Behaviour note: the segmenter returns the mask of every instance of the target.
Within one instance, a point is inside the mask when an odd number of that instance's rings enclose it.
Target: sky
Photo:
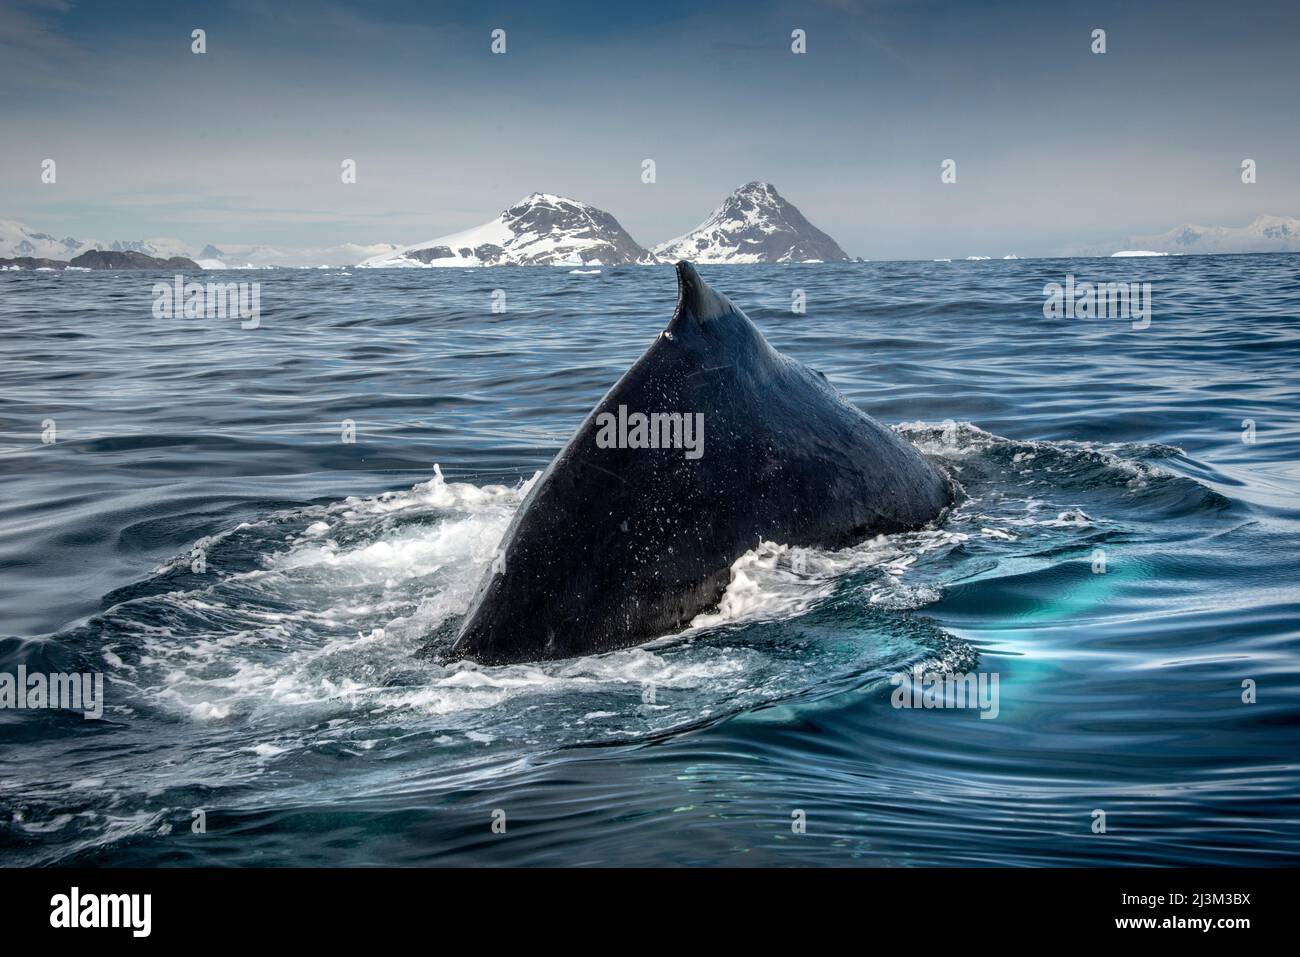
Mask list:
[[[645,247],[686,233],[747,180],[767,180],[852,255],[876,259],[1052,254],[1076,245],[1164,231],[1181,224],[1241,226],[1263,213],[1300,217],[1300,2],[956,2],[844,0],[800,4],[749,2],[417,2],[0,0],[0,215],[53,234],[106,240],[175,237],[194,244],[330,245],[417,242],[478,225],[533,191],[564,194],[607,210]],[[44,158],[57,161],[57,183],[40,182]],[[1240,182],[1244,158],[1257,161],[1257,183]],[[506,53],[490,52],[492,30],[506,30]],[[791,53],[793,29],[806,31],[807,53]],[[190,52],[195,28],[206,30],[207,53]],[[941,183],[943,160],[956,160],[957,182]],[[356,160],[356,183],[340,181],[344,159]],[[1106,53],[1092,53],[1092,31],[1106,30]],[[643,160],[655,160],[656,182],[642,183]]]

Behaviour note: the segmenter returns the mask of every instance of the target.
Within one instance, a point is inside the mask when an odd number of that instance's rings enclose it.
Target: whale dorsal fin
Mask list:
[[[691,320],[702,323],[735,313],[736,309],[727,298],[711,289],[699,275],[694,266],[686,261],[679,261],[676,265],[678,284],[678,302],[666,330],[673,332],[685,322]]]

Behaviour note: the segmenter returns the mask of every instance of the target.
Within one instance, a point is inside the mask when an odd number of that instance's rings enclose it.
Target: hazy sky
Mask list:
[[[646,247],[697,226],[731,189],[751,179],[768,180],[852,255],[891,258],[1044,253],[1182,224],[1243,225],[1261,212],[1300,216],[1300,3],[878,2],[847,0],[799,4],[748,2],[322,2],[271,0],[146,3],[0,0],[0,215],[55,234],[107,240],[173,236],[198,244],[268,243],[300,246],[418,241],[479,224],[533,190],[565,194],[608,210]],[[1258,183],[1240,183],[1242,158],[1258,161]],[[507,54],[490,54],[490,31],[507,30]],[[40,183],[41,160],[57,159],[58,183]],[[358,183],[340,183],[340,162],[356,159]],[[940,184],[940,163],[957,160],[957,184]],[[191,54],[191,30],[207,31],[207,54]],[[1094,27],[1107,30],[1105,55],[1089,51]],[[806,30],[808,53],[792,54],[790,32]],[[657,183],[640,182],[645,158],[657,163]]]

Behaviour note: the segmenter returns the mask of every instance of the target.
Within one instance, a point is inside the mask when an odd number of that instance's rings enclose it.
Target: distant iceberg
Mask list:
[[[1145,250],[1126,250],[1113,253],[1111,258],[1126,257],[1143,257],[1168,256],[1167,252],[1161,252]]]

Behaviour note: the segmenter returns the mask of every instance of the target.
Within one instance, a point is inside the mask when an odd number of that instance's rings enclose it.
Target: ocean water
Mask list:
[[[495,668],[416,655],[426,636],[460,617],[529,481],[671,316],[676,286],[671,268],[252,271],[221,278],[260,282],[261,327],[244,331],[234,319],[154,319],[151,274],[0,273],[0,671],[103,672],[107,705],[100,721],[61,711],[0,710],[0,863],[7,865],[658,865],[1294,865],[1300,861],[1300,499],[1300,257],[1285,255],[703,268],[704,278],[746,310],[776,347],[821,370],[850,400],[915,441],[962,485],[962,502],[936,526],[828,553],[769,543],[738,560],[723,604],[684,633],[611,655]],[[1043,285],[1077,281],[1151,282],[1151,323],[1043,316]],[[926,672],[998,676],[997,717],[970,708],[895,708],[893,677],[918,665]],[[806,291],[807,313],[790,310],[795,289]]]

